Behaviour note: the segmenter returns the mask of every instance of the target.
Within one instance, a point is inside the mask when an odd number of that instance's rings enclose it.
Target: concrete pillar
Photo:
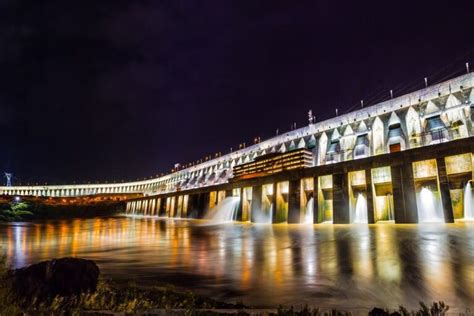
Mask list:
[[[191,218],[193,218],[197,216],[197,195],[193,194],[189,194],[188,201],[188,207],[186,217]]]
[[[437,164],[439,184],[442,203],[444,215],[444,219],[446,223],[454,223],[454,216],[453,212],[449,186],[448,176],[447,176],[445,160],[444,158],[437,158]]]
[[[261,212],[262,196],[262,187],[261,185],[257,185],[252,188],[252,196],[251,215],[251,222],[255,222],[256,220],[256,215],[260,213]]]
[[[198,218],[203,218],[205,215],[209,207],[210,197],[210,193],[208,192],[204,193],[199,194],[199,203],[198,212],[197,214]]]
[[[278,207],[276,202],[277,192],[277,182],[275,182],[271,185],[273,186],[273,193],[271,203],[273,204],[272,215],[272,223],[278,223],[277,218],[277,207]]]
[[[288,205],[288,223],[301,223],[301,180],[291,180],[289,182]]]
[[[178,210],[179,202],[178,204],[179,196],[180,195],[175,195],[177,196],[173,196],[174,200],[174,204],[173,217],[178,217],[179,213]]]
[[[418,214],[417,209],[415,188],[413,174],[412,162],[407,162],[400,166],[391,166],[391,172],[394,207],[395,223],[418,223]]]
[[[345,224],[350,223],[350,212],[349,201],[348,178],[348,173],[338,173],[333,175],[333,224]]]
[[[242,221],[243,217],[243,204],[244,192],[244,188],[239,188],[240,194],[240,201],[237,207],[237,211],[236,218],[237,221]]]
[[[319,197],[319,183],[318,178],[317,176],[313,178],[313,200],[314,206],[313,219],[313,223],[318,223],[321,221],[318,221],[320,209],[319,211],[319,205],[318,201]]]
[[[163,197],[161,198],[160,199],[160,203],[159,216],[166,216],[166,199],[167,198]]]
[[[371,171],[370,169],[366,169],[365,172],[366,185],[367,205],[368,219],[368,223],[371,224],[375,223],[374,209],[373,196],[372,182]]]
[[[159,214],[160,204],[159,206],[160,200],[161,199],[157,198],[155,200],[154,210],[153,211],[153,215],[158,216]]]

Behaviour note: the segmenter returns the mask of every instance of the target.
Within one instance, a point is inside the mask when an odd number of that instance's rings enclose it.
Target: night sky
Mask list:
[[[220,151],[225,154],[243,142],[250,144],[255,136],[266,138],[274,135],[277,128],[284,133],[294,121],[299,126],[307,123],[307,112],[311,107],[319,121],[333,116],[336,106],[341,114],[364,99],[365,106],[387,99],[391,88],[396,96],[423,86],[423,77],[427,76],[432,83],[463,72],[468,60],[474,69],[473,47],[474,1],[381,1],[244,1],[207,1],[39,0],[0,0],[0,171],[14,172],[16,184],[29,182],[54,183],[133,180],[169,171],[176,162],[186,163]]]

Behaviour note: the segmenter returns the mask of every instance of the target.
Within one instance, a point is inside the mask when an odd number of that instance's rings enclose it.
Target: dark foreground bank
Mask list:
[[[196,295],[189,291],[185,292],[179,291],[171,287],[162,286],[140,287],[135,284],[119,285],[110,280],[103,280],[99,278],[100,270],[93,261],[75,258],[63,258],[41,262],[28,267],[14,270],[8,270],[2,262],[0,270],[0,315],[59,315],[63,314],[72,315],[115,315],[119,314],[160,315],[308,315],[353,315],[352,311],[323,310],[308,307],[294,308],[275,307],[274,309],[257,309],[239,304],[231,304]],[[381,315],[402,316],[415,315],[419,316],[438,315],[445,315],[450,308],[442,302],[428,306],[420,302],[420,310],[410,311],[401,306],[395,311],[391,311],[380,308],[373,308],[367,315]]]
[[[124,211],[125,204],[120,200],[111,198],[89,198],[77,199],[29,198],[31,199],[24,198],[20,199],[11,197],[0,197],[0,222],[6,222],[21,221],[55,219],[80,218],[84,218],[100,216],[112,216]]]

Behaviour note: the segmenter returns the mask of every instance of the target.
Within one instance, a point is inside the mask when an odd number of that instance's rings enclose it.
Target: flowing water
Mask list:
[[[429,187],[423,187],[419,194],[418,201],[418,218],[420,223],[440,223],[444,222],[444,218],[442,213],[442,209],[440,207],[440,200],[432,191]]]
[[[471,181],[470,181],[466,184],[464,192],[464,219],[469,220],[474,220],[474,214],[472,204],[472,194]]]
[[[356,204],[354,214],[354,223],[368,223],[367,206],[367,201],[365,196],[361,193],[359,193],[356,200]]]
[[[442,300],[454,308],[474,307],[474,221],[451,224],[398,225],[392,224],[354,225],[257,225],[236,223],[224,225],[200,226],[189,220],[160,219],[149,217],[114,217],[23,223],[0,224],[0,251],[6,254],[8,263],[15,267],[21,267],[43,260],[67,256],[76,256],[95,260],[105,276],[120,280],[135,280],[140,284],[157,281],[169,283],[229,302],[241,301],[251,306],[266,307],[292,304],[298,306],[305,304],[327,308],[335,307],[354,310],[371,308],[375,305],[396,308],[398,304],[415,307],[420,299],[424,301]]]
[[[240,202],[240,197],[228,197],[220,202],[212,209],[206,214],[205,219],[209,221],[209,224],[217,224],[228,223],[236,220],[236,216],[238,207]]]
[[[257,212],[259,213],[255,214],[255,222],[261,224],[271,224],[273,220],[273,211],[274,205],[275,204],[271,203],[270,204],[267,211]]]
[[[312,196],[308,201],[306,207],[306,211],[305,216],[304,223],[309,224],[313,224],[314,220],[313,216],[314,212],[314,200]]]

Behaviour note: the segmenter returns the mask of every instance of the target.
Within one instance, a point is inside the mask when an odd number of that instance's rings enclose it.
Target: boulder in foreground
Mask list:
[[[77,258],[61,258],[42,262],[23,268],[12,271],[10,278],[12,285],[13,292],[18,296],[24,298],[31,298],[35,297],[40,298],[59,296],[68,296],[75,295],[86,292],[95,292],[97,287],[98,279],[100,271],[95,261]]]

